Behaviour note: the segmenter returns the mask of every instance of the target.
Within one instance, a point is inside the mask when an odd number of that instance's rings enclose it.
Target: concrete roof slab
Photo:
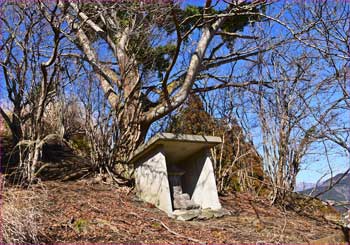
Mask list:
[[[129,159],[129,163],[134,163],[145,156],[151,151],[160,146],[162,146],[168,161],[171,163],[180,161],[190,156],[203,149],[207,149],[212,147],[222,142],[220,137],[212,136],[196,135],[184,134],[162,133],[158,133],[147,142],[139,147]]]

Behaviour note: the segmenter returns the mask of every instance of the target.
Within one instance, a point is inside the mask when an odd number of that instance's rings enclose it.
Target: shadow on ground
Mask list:
[[[44,181],[56,180],[59,181],[68,181],[83,178],[89,176],[93,171],[92,165],[89,159],[84,157],[79,156],[67,145],[61,142],[53,141],[44,145],[37,172],[37,177]],[[22,177],[20,171],[18,171],[18,154],[15,150],[11,149],[10,143],[8,139],[2,137],[1,142],[1,171],[4,175],[9,183],[16,184],[21,183]]]

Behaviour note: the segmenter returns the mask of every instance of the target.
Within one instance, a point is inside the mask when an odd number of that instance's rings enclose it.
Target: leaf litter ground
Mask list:
[[[130,188],[113,186],[101,183],[98,184],[88,179],[76,181],[63,182],[55,181],[48,181],[44,182],[47,192],[48,201],[42,218],[40,228],[41,240],[47,243],[77,243],[81,244],[94,243],[237,243],[306,243],[341,231],[339,227],[333,223],[326,220],[322,213],[309,215],[292,211],[285,211],[270,205],[268,201],[261,198],[257,198],[245,193],[234,193],[220,198],[222,204],[232,215],[221,218],[202,221],[179,221],[169,218],[166,214],[149,204],[140,201],[135,197],[135,193]]]

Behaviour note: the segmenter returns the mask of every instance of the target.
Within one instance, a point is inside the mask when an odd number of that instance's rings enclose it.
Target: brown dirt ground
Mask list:
[[[261,198],[255,198],[248,194],[236,193],[221,198],[221,202],[225,208],[231,211],[231,216],[204,221],[190,221],[184,222],[171,219],[164,213],[153,206],[137,200],[133,191],[125,187],[116,187],[104,184],[95,184],[92,180],[85,180],[65,182],[51,181],[44,182],[48,200],[42,217],[40,230],[41,240],[47,243],[77,243],[81,244],[96,243],[306,243],[341,231],[338,226],[325,220],[321,214],[310,217],[291,211],[284,211],[269,205],[268,201]]]
[[[333,213],[323,207],[315,208],[311,205],[301,208],[297,204],[294,208],[297,212],[290,209],[286,211],[270,205],[268,200],[261,197],[258,198],[247,193],[232,193],[224,197],[220,197],[223,207],[230,211],[232,215],[221,218],[204,221],[178,221],[170,218],[163,212],[151,205],[137,200],[134,191],[126,187],[119,187],[98,182],[89,177],[89,169],[91,165],[87,159],[79,157],[66,147],[58,145],[49,145],[45,155],[43,164],[48,165],[39,176],[44,181],[31,188],[37,188],[38,195],[42,195],[44,201],[42,206],[43,214],[40,218],[40,225],[39,229],[40,239],[43,243],[52,244],[64,243],[85,244],[97,243],[101,244],[114,243],[245,243],[305,243],[336,234],[343,234],[339,226],[325,219],[325,216]]]

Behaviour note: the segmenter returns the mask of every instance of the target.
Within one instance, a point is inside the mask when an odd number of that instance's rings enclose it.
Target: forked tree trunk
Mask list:
[[[117,173],[121,175],[120,171],[123,172],[122,176],[126,178],[131,178],[130,173],[132,173],[134,166],[130,165],[128,162],[133,153],[145,140],[148,131],[151,124],[143,121],[142,120],[142,111],[143,105],[139,98],[135,98],[117,117],[118,131],[118,142],[116,152],[116,158],[117,160],[116,165]]]
[[[151,123],[163,117],[181,105],[186,99],[190,91],[198,73],[206,52],[207,47],[217,31],[224,22],[227,17],[220,17],[212,23],[208,23],[202,28],[202,32],[195,51],[192,55],[189,64],[186,75],[180,83],[178,90],[175,94],[169,96],[169,92],[167,87],[168,79],[161,81],[163,89],[158,100],[153,107],[147,107],[143,100],[141,75],[139,73],[139,65],[134,54],[128,51],[129,42],[133,35],[133,26],[137,26],[142,25],[137,18],[129,21],[134,24],[129,26],[117,32],[109,32],[103,29],[83,12],[81,12],[76,4],[63,1],[59,1],[58,6],[62,9],[72,8],[76,14],[68,13],[65,17],[77,37],[76,41],[79,47],[86,57],[87,61],[91,64],[93,71],[99,79],[101,88],[112,109],[116,112],[117,140],[116,145],[117,162],[125,165],[132,154],[136,149],[144,140]],[[98,34],[101,38],[105,40],[113,52],[118,61],[119,70],[119,74],[105,64],[100,62],[98,53],[89,37],[89,33],[85,31],[77,21],[77,17],[86,24],[88,28]],[[112,25],[119,29],[119,24],[110,19]],[[169,66],[169,73],[173,67]],[[118,92],[114,89],[118,86]],[[230,7],[228,13],[233,8]]]

